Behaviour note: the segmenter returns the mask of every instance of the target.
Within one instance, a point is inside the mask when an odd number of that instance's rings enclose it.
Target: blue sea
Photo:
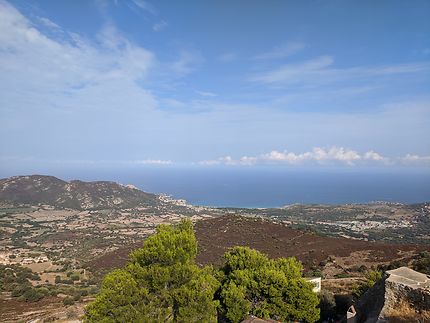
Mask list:
[[[177,199],[186,199],[190,204],[223,207],[280,207],[288,204],[301,203],[305,204],[316,203],[328,204],[365,203],[379,201],[409,203],[430,202],[430,169],[426,168],[414,169],[374,169],[324,168],[308,169],[304,168],[258,167],[178,167],[168,166],[148,167],[118,168],[114,169],[95,167],[80,169],[39,169],[20,174],[13,172],[0,171],[1,177],[35,174],[52,175],[67,180],[75,179],[88,180],[109,180],[119,182],[123,184],[132,184],[143,190],[148,192],[168,194]]]
[[[64,179],[101,180],[111,180],[126,184],[132,184],[145,191],[157,193],[166,193],[177,199],[185,199],[192,204],[197,205],[225,207],[278,207],[289,204],[300,203],[320,203],[327,204],[364,203],[376,201],[411,203],[430,201],[430,169],[424,169],[339,169],[321,168],[317,169],[265,168],[252,168],[230,167],[219,168],[189,167],[173,167],[169,166],[111,170],[107,169],[97,169],[78,170],[66,173],[59,171],[53,175]]]

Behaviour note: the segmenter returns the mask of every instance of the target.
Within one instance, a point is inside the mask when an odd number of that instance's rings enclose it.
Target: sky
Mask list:
[[[430,170],[430,1],[295,1],[154,1],[132,0],[56,1],[0,0],[0,172],[5,173],[28,173],[38,168],[84,166],[122,167],[186,165],[192,167],[286,167],[309,166],[346,168],[363,167],[400,167]]]

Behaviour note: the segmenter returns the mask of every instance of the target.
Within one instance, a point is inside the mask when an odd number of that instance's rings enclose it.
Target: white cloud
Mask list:
[[[407,155],[399,159],[404,164],[410,165],[412,164],[413,165],[430,166],[430,156],[421,156],[414,154],[407,154]]]
[[[151,95],[137,84],[138,81],[144,79],[154,64],[155,57],[150,51],[131,42],[117,31],[113,25],[107,25],[98,35],[98,41],[94,42],[73,33],[68,33],[59,40],[49,37],[34,27],[32,23],[6,2],[0,1],[0,69],[0,82],[2,89],[1,106],[11,108],[15,106],[21,109],[27,106],[38,104],[47,108],[60,105],[70,106],[83,99],[91,102],[105,98],[121,92],[127,93],[133,90],[141,103],[146,103],[148,107],[153,106],[155,101]],[[102,95],[97,98],[89,94]]]
[[[298,42],[289,42],[289,43],[279,46],[276,47],[272,50],[255,56],[254,59],[259,60],[268,60],[284,58],[291,56],[297,53],[303,49],[305,48],[305,44]]]
[[[136,160],[131,162],[132,164],[151,165],[171,165],[172,163],[172,161],[170,160],[166,160],[150,159],[146,159],[144,160]]]
[[[337,164],[343,164],[353,166],[359,163],[361,164],[365,164],[369,162],[376,163],[386,163],[389,159],[373,151],[368,151],[362,154],[358,153],[357,151],[340,147],[333,147],[327,148],[315,147],[310,151],[302,153],[297,153],[286,151],[280,151],[274,150],[270,152],[256,156],[244,156],[234,160],[231,156],[221,157],[220,159],[203,161],[199,164],[206,165],[215,165],[219,164],[232,165],[246,165],[269,164],[287,164],[291,165],[314,164],[319,164],[323,165],[336,163]]]
[[[368,160],[379,161],[383,161],[385,158],[379,154],[373,151],[369,151],[364,154],[363,159]]]

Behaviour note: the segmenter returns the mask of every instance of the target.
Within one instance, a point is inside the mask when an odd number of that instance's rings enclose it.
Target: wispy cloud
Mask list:
[[[166,21],[162,20],[158,22],[153,25],[153,30],[156,32],[158,32],[164,29],[168,26],[168,23]]]
[[[303,49],[305,48],[305,44],[300,42],[289,42],[289,43],[278,46],[274,48],[270,51],[259,54],[253,57],[253,59],[258,60],[269,60],[285,58],[293,55],[299,52]]]
[[[411,74],[426,72],[430,71],[430,63],[426,62],[418,63],[378,66],[368,66],[344,68],[333,68],[334,60],[332,56],[325,55],[306,61],[295,63],[282,65],[278,67],[255,75],[250,78],[251,81],[268,84],[297,85],[322,85],[337,82],[344,82],[350,80],[364,80],[370,78],[388,76],[394,75]]]
[[[153,5],[147,1],[141,0],[132,0],[133,3],[140,9],[149,13],[153,15],[157,15],[157,11]]]
[[[194,91],[198,94],[205,97],[215,97],[218,95],[214,93],[213,92],[203,91],[202,91]]]
[[[176,74],[181,75],[185,75],[190,73],[194,71],[204,60],[202,56],[199,52],[186,50],[180,50],[179,54],[179,58],[174,62],[171,64],[171,68]]]
[[[37,16],[37,20],[39,20],[44,26],[52,29],[58,31],[62,31],[62,28],[57,24],[49,19],[45,17],[43,17]]]
[[[63,93],[72,89],[84,89],[85,87],[101,85],[104,81],[123,80],[134,81],[144,77],[153,65],[154,56],[150,51],[131,42],[120,34],[112,25],[106,26],[99,34],[97,43],[88,40],[74,33],[67,33],[68,37],[59,41],[49,37],[33,27],[32,23],[18,12],[15,8],[4,2],[0,2],[0,27],[2,31],[0,35],[0,80],[3,86],[9,84],[11,90],[8,95],[22,91],[26,92],[26,97],[30,98],[33,94],[39,96],[47,94]],[[23,62],[31,62],[31,64],[23,64]]]

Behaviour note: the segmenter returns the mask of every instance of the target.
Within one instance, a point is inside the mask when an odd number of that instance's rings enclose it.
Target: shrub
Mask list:
[[[67,297],[63,299],[63,305],[68,306],[73,305],[74,303],[74,301],[72,297]]]
[[[33,288],[28,290],[23,294],[23,299],[27,302],[33,302],[38,301],[44,297],[44,295],[43,294],[38,292],[36,289]]]
[[[323,289],[319,295],[320,301],[319,307],[321,311],[321,319],[324,320],[328,320],[333,318],[336,314],[336,303],[335,299],[334,294],[328,291],[324,290]]]
[[[366,275],[367,281],[364,283],[359,285],[355,285],[353,288],[353,295],[354,295],[358,298],[366,292],[369,288],[373,287],[376,283],[382,279],[383,275],[384,274],[380,271],[369,271]]]
[[[73,274],[69,276],[72,281],[79,281],[80,279],[80,278],[79,274]]]
[[[425,252],[421,252],[418,256],[417,259],[414,260],[413,264],[413,268],[417,271],[430,275],[430,253],[426,251],[423,251]]]
[[[30,284],[29,283],[25,283],[23,284],[16,284],[13,290],[12,291],[11,296],[13,297],[17,297],[21,296],[32,288]]]

